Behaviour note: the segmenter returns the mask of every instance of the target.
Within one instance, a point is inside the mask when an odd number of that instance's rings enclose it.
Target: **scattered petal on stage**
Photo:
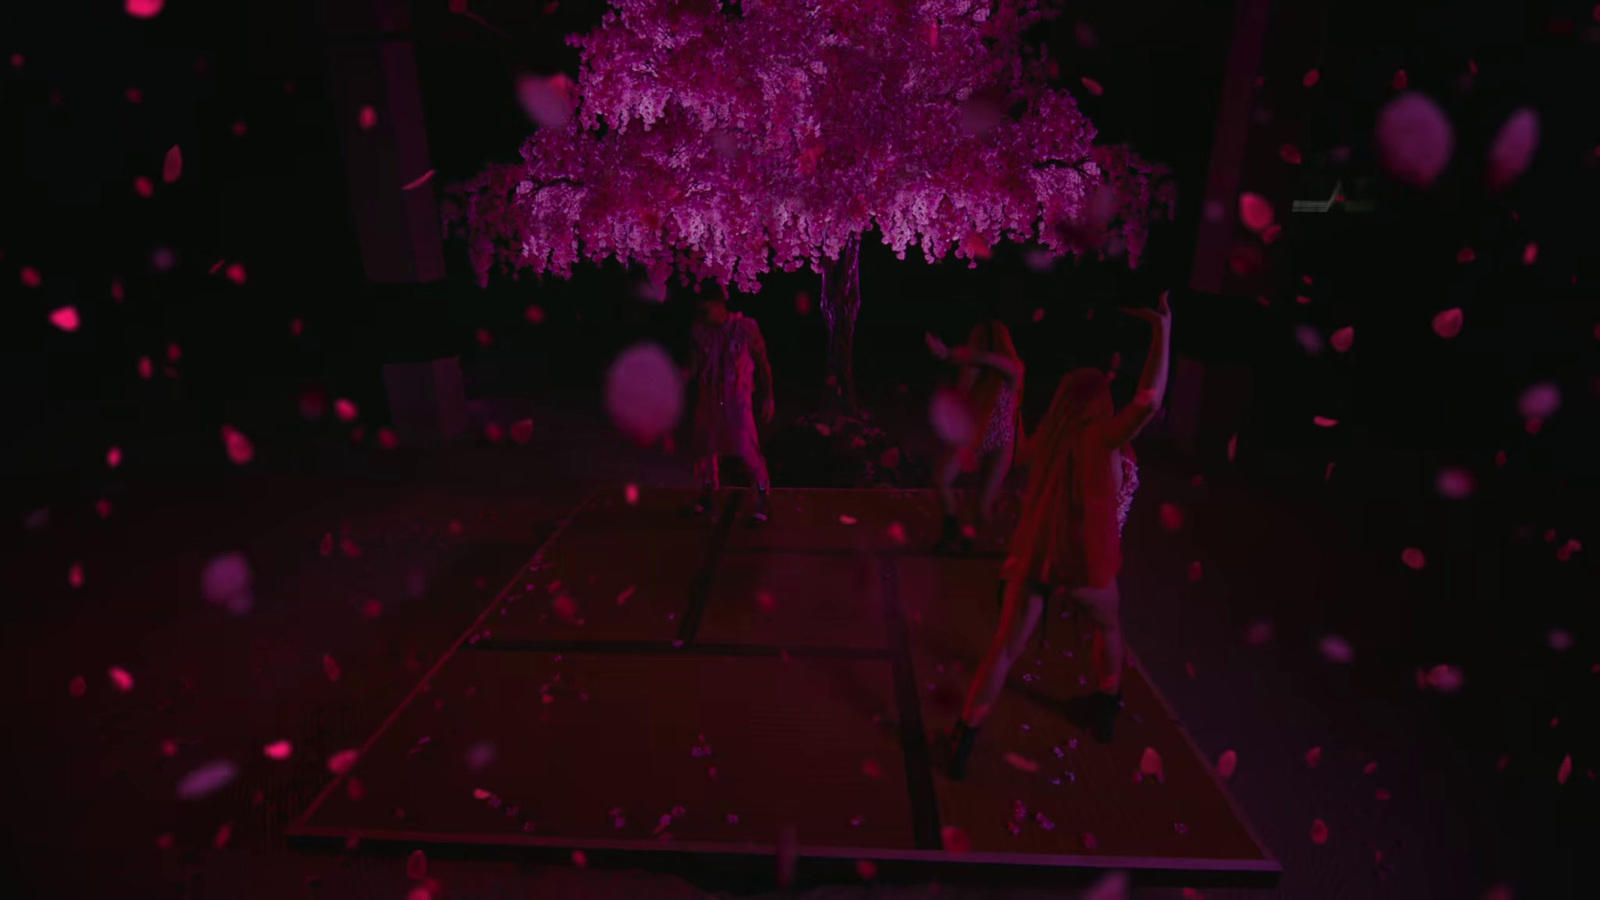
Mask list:
[[[230,784],[239,774],[236,764],[226,760],[216,760],[193,770],[180,781],[177,787],[177,796],[183,800],[199,800],[211,795]]]
[[[1146,776],[1153,777],[1160,781],[1164,779],[1163,761],[1161,756],[1154,748],[1146,747],[1142,752],[1139,765],[1139,774]]]
[[[1039,764],[1020,755],[1014,752],[1007,752],[1004,758],[1007,764],[1013,768],[1026,773],[1037,773],[1039,769]]]

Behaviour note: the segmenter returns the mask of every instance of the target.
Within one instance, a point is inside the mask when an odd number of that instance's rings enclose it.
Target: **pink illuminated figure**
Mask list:
[[[446,216],[465,237],[481,284],[495,271],[570,276],[576,262],[612,259],[643,267],[657,286],[676,273],[686,282],[713,281],[755,293],[764,274],[808,267],[824,276],[821,308],[832,332],[830,374],[840,395],[853,399],[850,354],[859,294],[857,264],[861,236],[875,229],[900,258],[917,245],[930,263],[952,252],[975,263],[1003,240],[1034,242],[1048,254],[1122,254],[1135,267],[1144,249],[1150,219],[1170,215],[1173,200],[1162,170],[1121,147],[1095,145],[1096,130],[1068,91],[1050,84],[1050,61],[1021,39],[1026,28],[1050,16],[1039,0],[910,0],[900,3],[842,0],[767,2],[613,0],[600,28],[568,40],[582,52],[574,115],[561,126],[542,128],[526,141],[519,164],[493,166],[456,190]]]
[[[715,492],[719,484],[719,458],[733,455],[743,461],[756,487],[756,500],[750,524],[765,524],[770,514],[768,469],[758,441],[757,414],[764,425],[771,422],[775,413],[770,366],[762,333],[754,320],[728,310],[725,289],[715,288],[698,301],[698,319],[693,328],[692,358],[686,374],[697,387],[694,427],[697,478],[703,487],[700,498],[687,512],[692,515],[702,515],[713,509]]]

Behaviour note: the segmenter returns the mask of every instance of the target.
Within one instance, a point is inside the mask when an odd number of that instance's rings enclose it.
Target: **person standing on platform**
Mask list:
[[[980,528],[991,522],[996,501],[1011,467],[1022,436],[1021,407],[1024,367],[1006,326],[996,318],[974,327],[965,346],[950,349],[932,333],[926,335],[927,346],[936,358],[962,367],[958,389],[972,411],[976,435],[970,446],[950,449],[938,468],[938,487],[944,513],[941,534],[935,549],[939,552],[970,551],[972,540],[963,534],[954,484],[963,469],[974,462],[981,478],[976,522]]]
[[[1066,374],[1029,448],[1031,470],[1020,522],[1010,544],[1003,572],[1006,584],[1001,619],[989,649],[978,668],[958,722],[949,737],[951,778],[963,779],[977,731],[1001,693],[1010,668],[1020,658],[1052,595],[1060,594],[1081,608],[1094,630],[1094,661],[1097,689],[1090,699],[1091,727],[1097,741],[1111,743],[1120,706],[1124,655],[1117,580],[1121,565],[1121,534],[1139,478],[1129,444],[1159,412],[1168,380],[1171,316],[1164,293],[1156,309],[1126,309],[1122,311],[1150,323],[1151,343],[1135,396],[1121,411],[1114,408],[1109,388],[1110,375],[1096,368],[1077,368]]]
[[[744,462],[756,489],[755,505],[750,521],[752,525],[765,524],[770,514],[770,485],[767,465],[760,447],[756,420],[768,425],[775,415],[770,364],[761,331],[754,320],[728,310],[726,288],[718,286],[717,293],[697,300],[697,320],[693,327],[691,361],[685,375],[698,386],[694,422],[695,475],[702,485],[702,495],[685,514],[704,515],[714,508],[715,491],[719,485],[719,458],[736,456]]]

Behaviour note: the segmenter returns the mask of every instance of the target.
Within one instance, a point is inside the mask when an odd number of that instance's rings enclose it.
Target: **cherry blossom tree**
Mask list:
[[[1024,31],[1052,14],[1037,0],[615,0],[595,31],[569,39],[582,58],[572,117],[527,139],[520,164],[492,166],[456,192],[452,223],[465,234],[480,283],[497,271],[569,276],[580,259],[641,265],[658,287],[677,274],[686,284],[712,281],[754,293],[763,274],[809,267],[822,276],[821,307],[830,330],[830,382],[853,409],[852,338],[860,300],[858,268],[861,237],[874,229],[901,259],[916,245],[931,264],[951,253],[977,263],[1001,240],[1035,242],[1053,254],[1120,253],[1137,267],[1151,219],[1172,212],[1163,171],[1122,147],[1095,145],[1096,131],[1068,92],[1051,84],[1055,66],[1023,40]]]

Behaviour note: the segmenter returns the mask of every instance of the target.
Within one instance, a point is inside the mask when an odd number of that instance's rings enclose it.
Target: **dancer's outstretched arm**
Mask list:
[[[941,360],[965,367],[986,367],[994,369],[1014,387],[1023,378],[1023,367],[1018,361],[1000,354],[974,351],[967,347],[948,348],[939,338],[929,333],[925,338],[931,352]]]
[[[1125,313],[1148,322],[1152,329],[1151,343],[1134,400],[1115,414],[1105,428],[1107,443],[1112,447],[1121,447],[1138,435],[1154,417],[1161,407],[1168,380],[1170,349],[1170,327],[1171,313],[1167,303],[1167,294],[1163,292],[1158,309],[1124,309]]]

